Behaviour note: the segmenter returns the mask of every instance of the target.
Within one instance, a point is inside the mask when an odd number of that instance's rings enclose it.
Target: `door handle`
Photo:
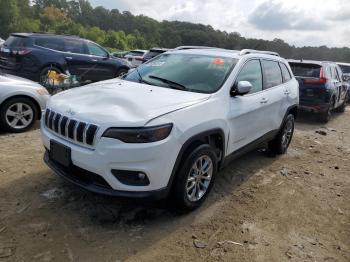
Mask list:
[[[90,61],[94,62],[98,62],[98,60],[97,59],[93,59]]]
[[[284,93],[285,95],[289,95],[290,93],[290,91],[289,90],[285,90]]]
[[[261,104],[265,104],[268,103],[268,99],[264,98],[262,98],[260,102]]]
[[[72,60],[74,58],[72,57],[66,57],[67,60]]]

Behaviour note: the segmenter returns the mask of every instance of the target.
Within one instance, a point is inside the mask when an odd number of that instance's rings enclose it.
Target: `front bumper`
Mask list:
[[[51,160],[50,160],[48,151],[46,151],[44,155],[44,162],[58,175],[64,179],[84,189],[94,193],[110,196],[119,197],[135,198],[150,199],[162,199],[166,197],[168,193],[168,188],[158,190],[148,191],[132,191],[134,192],[127,191],[115,190],[110,187],[105,181],[105,180],[98,175],[82,169],[77,167],[73,167],[69,169],[63,167]]]
[[[98,134],[97,142],[94,148],[87,148],[74,143],[56,135],[42,125],[41,130],[43,143],[47,151],[50,149],[50,141],[54,140],[70,148],[71,150],[71,159],[73,168],[66,168],[49,159],[47,152],[44,158],[47,165],[57,174],[63,177],[67,180],[88,190],[98,193],[107,195],[144,198],[161,198],[168,192],[169,186],[169,182],[177,156],[180,150],[181,146],[171,134],[167,139],[155,143],[139,144],[127,144],[115,139],[105,138]],[[120,170],[141,172],[147,175],[150,183],[145,186],[125,185],[112,174],[112,170]]]

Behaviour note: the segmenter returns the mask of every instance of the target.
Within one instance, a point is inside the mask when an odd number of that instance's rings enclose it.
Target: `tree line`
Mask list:
[[[271,41],[260,39],[245,38],[239,33],[216,30],[209,25],[198,24],[176,21],[164,21],[160,22],[143,15],[134,15],[127,11],[121,12],[117,9],[110,10],[101,6],[93,8],[88,0],[0,0],[0,36],[6,39],[11,32],[49,32],[53,33],[75,35],[92,40],[111,50],[147,49],[155,46],[171,48],[182,45],[201,45],[240,50],[244,48],[275,51],[287,58],[323,60],[333,61],[350,62],[350,51],[349,47],[339,48],[329,48],[325,46],[315,47],[293,47],[281,39],[275,39]]]

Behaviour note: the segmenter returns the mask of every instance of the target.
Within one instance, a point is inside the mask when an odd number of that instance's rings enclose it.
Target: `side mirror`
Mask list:
[[[239,95],[242,96],[249,93],[250,92],[252,88],[252,84],[248,81],[239,81],[231,90],[231,96],[235,96]]]
[[[343,74],[343,81],[347,82],[350,81],[350,74]]]

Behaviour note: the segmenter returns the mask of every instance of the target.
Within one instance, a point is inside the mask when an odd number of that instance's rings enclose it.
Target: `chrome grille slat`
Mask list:
[[[81,121],[71,118],[56,112],[50,109],[47,109],[45,115],[44,123],[46,127],[55,133],[69,140],[71,140],[79,144],[85,144],[83,145],[93,146],[96,140],[96,135],[98,130],[98,126],[93,124]]]
[[[79,123],[77,120],[74,127],[74,132],[73,130],[74,134],[73,132],[74,135],[72,136],[74,136],[74,140],[77,141],[77,130]]]
[[[86,125],[83,132],[83,143],[86,144],[86,135],[87,131],[90,126],[90,124],[86,124]]]

